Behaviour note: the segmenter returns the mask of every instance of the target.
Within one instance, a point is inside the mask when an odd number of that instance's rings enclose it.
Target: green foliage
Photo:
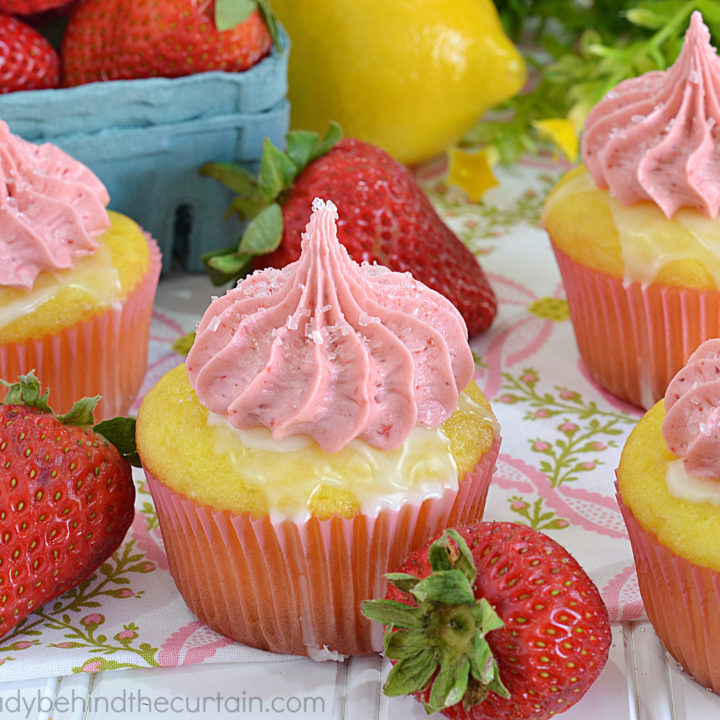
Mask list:
[[[541,119],[569,117],[580,127],[589,111],[605,94],[622,80],[656,69],[666,69],[678,56],[692,11],[699,9],[714,39],[720,39],[720,6],[713,0],[645,0],[638,3],[627,0],[608,0],[588,2],[572,2],[568,0],[494,0],[508,34],[522,49],[531,72],[529,88],[495,109],[495,113],[483,117],[464,139],[467,144],[490,146],[496,148],[501,162],[509,164],[525,153],[535,154],[546,145],[532,125]]]
[[[625,30],[625,22],[622,17],[622,12],[631,4],[624,0],[602,0],[602,2],[574,2],[570,0],[494,0],[506,31],[513,41],[517,43],[530,36],[542,39],[549,43],[556,41],[559,29],[571,37],[575,37],[587,28],[592,27],[600,29],[606,42],[610,42]]]

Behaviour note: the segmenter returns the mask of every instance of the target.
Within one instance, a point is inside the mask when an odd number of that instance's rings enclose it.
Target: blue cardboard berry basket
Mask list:
[[[199,175],[199,166],[208,161],[236,162],[254,173],[258,171],[264,137],[283,148],[289,122],[289,105],[287,98],[288,36],[280,30],[280,49],[274,48],[269,56],[244,73],[211,72],[173,79],[160,78],[101,82],[70,88],[16,92],[0,96],[0,117],[15,133],[35,143],[51,142],[91,168],[105,184],[110,194],[110,208],[130,216],[155,237],[163,253],[163,272],[168,273],[176,260],[186,271],[202,272],[202,254],[237,243],[243,226],[235,217],[224,218],[233,194],[216,180]]]

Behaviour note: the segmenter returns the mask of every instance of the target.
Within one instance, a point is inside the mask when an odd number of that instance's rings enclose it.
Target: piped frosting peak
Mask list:
[[[213,413],[227,416],[229,423],[242,430],[264,425],[276,440],[295,435],[311,436],[324,451],[335,452],[357,437],[382,450],[399,447],[415,426],[435,427],[443,423],[457,407],[458,396],[473,376],[474,364],[463,317],[446,298],[412,278],[409,273],[397,273],[377,265],[355,263],[337,239],[335,204],[316,199],[303,237],[301,258],[282,269],[269,268],[253,273],[220,298],[214,299],[201,321],[186,364],[190,381],[201,403]]]
[[[11,133],[7,125],[0,121],[0,170],[2,177],[0,184],[0,285],[31,289],[39,272],[66,269],[73,266],[73,257],[92,254],[98,247],[97,237],[106,231],[110,224],[106,208],[110,198],[104,186],[88,168],[52,144],[35,145]]]
[[[720,59],[710,43],[710,34],[699,11],[694,11],[681,52],[673,66],[666,71],[651,71],[639,77],[626,80],[617,85],[588,115],[582,139],[583,160],[596,185],[608,189],[625,206],[645,201],[652,201],[670,218],[681,208],[693,208],[712,218],[716,218],[720,205]]]
[[[663,433],[668,449],[682,460],[686,472],[693,477],[720,480],[720,339],[714,338],[702,343],[668,385],[665,396],[666,415],[663,424]]]

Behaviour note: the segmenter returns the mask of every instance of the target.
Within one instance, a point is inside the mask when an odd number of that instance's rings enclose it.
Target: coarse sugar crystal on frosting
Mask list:
[[[665,396],[665,417],[662,428],[664,438],[668,448],[678,459],[669,463],[667,475],[668,487],[673,494],[690,500],[720,503],[720,338],[713,338],[702,343],[668,385]]]
[[[621,82],[596,105],[587,117],[582,140],[582,158],[597,187],[608,190],[625,206],[645,201],[654,202],[669,219],[681,208],[692,208],[712,218],[716,218],[720,205],[720,59],[710,43],[710,34],[699,11],[694,11],[681,52],[673,66],[666,71],[655,71]]]
[[[399,447],[416,426],[437,427],[457,408],[459,394],[472,379],[474,363],[463,318],[449,300],[412,278],[409,273],[396,273],[380,266],[355,263],[337,239],[335,204],[317,199],[303,237],[301,258],[281,269],[269,268],[253,273],[221,297],[214,300],[199,323],[196,338],[186,362],[188,377],[201,403],[211,412],[225,416],[235,428],[267,427],[275,441],[298,435],[310,436],[325,452],[337,452],[356,437],[384,451]]]
[[[35,145],[11,133],[7,125],[0,120],[0,168],[4,182],[0,183],[0,286],[31,289],[40,272],[72,268],[75,258],[91,255],[99,246],[97,238],[109,228],[110,222],[106,209],[110,198],[103,184],[88,168],[52,144]]]

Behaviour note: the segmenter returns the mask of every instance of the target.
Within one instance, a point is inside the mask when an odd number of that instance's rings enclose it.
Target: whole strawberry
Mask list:
[[[356,262],[376,262],[398,272],[409,271],[416,279],[447,297],[463,315],[471,336],[491,325],[497,309],[496,297],[477,259],[441,219],[406,167],[375,146],[351,138],[339,140],[340,130],[335,124],[321,142],[315,133],[295,130],[287,135],[287,154],[282,153],[266,140],[258,182],[237,166],[220,163],[206,165],[201,171],[220,180],[239,193],[231,208],[244,219],[252,219],[237,248],[209,254],[205,260],[211,275],[218,284],[240,276],[251,267],[281,267],[299,258],[301,242],[307,219],[307,209],[316,197],[332,200],[339,209],[338,238]]]
[[[0,94],[23,90],[58,88],[60,73],[60,61],[57,53],[50,43],[39,32],[22,21],[9,15],[0,14]]]
[[[134,454],[134,421],[126,417],[103,422],[93,428],[92,411],[98,398],[81,400],[66,416],[55,416],[47,405],[47,391],[41,395],[38,379],[32,374],[20,376],[18,384],[11,385],[0,411],[0,635],[4,635],[32,611],[83,581],[109,557],[122,541],[133,519],[135,492],[130,461],[102,433],[114,438],[128,455]]]
[[[64,67],[64,85],[71,86],[97,81],[157,77],[176,77],[214,70],[236,72],[248,69],[269,53],[277,27],[265,0],[248,3],[235,0],[132,0],[81,0],[72,11],[61,45]]]
[[[611,637],[607,611],[595,585],[564,548],[544,534],[522,525],[504,522],[482,522],[475,525],[446,532],[441,538],[410,555],[398,572],[387,576],[393,584],[385,600],[366,601],[361,608],[369,618],[386,624],[385,653],[394,663],[383,690],[390,695],[415,693],[429,712],[440,711],[449,717],[476,720],[544,720],[576,704],[594,681],[607,661]]]

